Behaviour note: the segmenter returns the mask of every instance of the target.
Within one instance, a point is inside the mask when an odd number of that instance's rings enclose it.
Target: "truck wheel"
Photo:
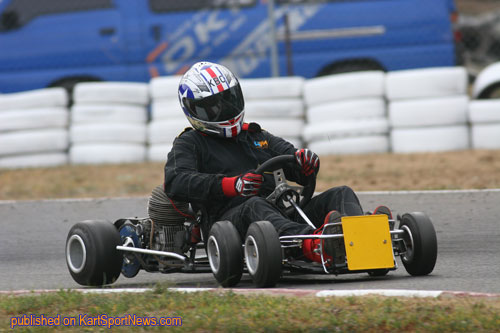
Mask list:
[[[214,224],[210,230],[206,248],[210,266],[215,278],[222,287],[232,287],[238,284],[242,276],[243,270],[243,252],[241,239],[238,232],[233,224],[229,221],[219,221]]]
[[[403,263],[408,273],[414,276],[421,276],[430,274],[433,270],[437,259],[437,243],[436,232],[430,219],[426,214],[419,212],[403,214],[400,225],[400,229],[404,231],[402,237],[405,242],[407,250],[401,257]]]
[[[273,225],[267,221],[259,221],[251,224],[246,235],[244,251],[246,264],[248,271],[251,276],[255,286],[259,288],[274,287],[277,283],[281,276],[282,266],[282,253],[281,246],[278,235]]]
[[[89,220],[75,224],[69,231],[66,242],[66,262],[71,275],[76,282],[85,286],[99,286],[113,283],[119,276],[122,264],[122,254],[115,247],[121,244],[120,239],[120,235],[114,225],[107,221],[95,221]]]

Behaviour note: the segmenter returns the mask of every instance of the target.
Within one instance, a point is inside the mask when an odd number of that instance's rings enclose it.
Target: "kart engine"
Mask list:
[[[161,185],[153,190],[148,203],[148,214],[150,219],[149,223],[142,224],[143,230],[143,235],[149,235],[149,239],[147,243],[152,250],[166,251],[171,252],[181,252],[179,248],[175,244],[176,235],[179,233],[184,233],[186,229],[184,223],[189,215],[189,204],[172,200],[165,193]]]

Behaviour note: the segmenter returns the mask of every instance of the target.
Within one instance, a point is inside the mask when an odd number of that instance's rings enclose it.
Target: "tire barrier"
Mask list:
[[[280,77],[278,78],[252,79],[243,79],[239,80],[242,89],[245,102],[253,100],[272,99],[276,99],[301,98],[303,93],[304,78],[300,77]]]
[[[18,155],[43,153],[56,152],[63,152],[67,150],[68,146],[68,133],[66,129],[60,128],[62,129],[43,129],[19,131],[0,133],[0,158]]]
[[[477,149],[500,149],[500,99],[490,99],[488,100],[478,100],[472,101],[469,105],[469,120],[471,124],[471,140],[472,148]]]
[[[0,168],[20,168],[54,166],[62,165],[67,163],[68,135],[67,128],[69,120],[69,115],[67,107],[68,99],[66,91],[62,88],[49,88],[25,92],[0,95]]]
[[[146,147],[144,143],[140,144],[126,143],[85,143],[75,145],[70,149],[69,156],[70,163],[75,164],[107,164],[130,163],[145,162],[146,152]]]
[[[49,107],[45,108],[20,110],[0,111],[0,132],[23,130],[54,128],[65,128],[68,126],[69,118],[69,114],[67,108],[61,107]]]
[[[308,122],[303,131],[303,137],[309,147],[319,155],[343,154],[380,153],[389,151],[388,140],[389,127],[386,115],[386,104],[384,98],[384,82],[385,74],[381,71],[367,71],[333,75],[318,78],[306,81],[304,88],[304,98],[308,107],[306,117]]]
[[[137,124],[117,123],[107,124],[90,124],[72,125],[70,129],[70,140],[72,144],[93,143],[130,143],[145,144],[146,140],[146,126],[143,124]]]
[[[447,151],[464,150],[469,148],[469,130],[467,125],[460,125],[458,126],[430,127],[393,129],[391,133],[391,139],[392,151],[395,153],[432,152],[440,152]]]
[[[122,82],[85,82],[75,85],[73,98],[75,103],[71,108],[72,118],[69,133],[71,146],[69,152],[69,161],[73,164],[128,163],[144,161],[146,156],[147,120],[147,107],[149,103],[149,85],[144,83]]]
[[[166,76],[164,77],[158,77],[152,78],[149,84],[149,90],[151,98],[154,102],[155,100],[170,99],[178,99],[178,88],[180,80],[182,76]]]
[[[289,77],[240,80],[245,98],[245,121],[259,123],[263,129],[290,142],[298,148],[307,146],[320,155],[380,153],[391,151],[398,153],[467,149],[471,146],[478,149],[500,149],[500,104],[500,100],[494,100],[494,88],[500,88],[500,62],[486,68],[477,78],[471,95],[482,100],[469,101],[467,93],[467,73],[463,67],[430,68],[390,72],[372,71],[338,74],[306,80],[300,77]],[[0,95],[0,168],[61,165],[67,163],[127,163],[147,160],[164,162],[176,137],[189,125],[179,104],[177,89],[180,76],[153,78],[149,84],[128,82],[86,82],[75,85],[71,113],[67,108],[69,99],[64,88],[51,88],[18,93]]]
[[[149,93],[148,84],[144,83],[126,82],[85,82],[75,85],[73,96],[74,104],[118,104],[147,105],[149,102]]]
[[[42,89],[24,92],[5,94],[0,95],[0,111],[31,109],[58,107],[67,107],[69,99],[66,90],[63,88],[49,88],[45,89]]]
[[[166,162],[168,154],[170,152],[172,148],[172,144],[163,144],[159,143],[161,144],[154,144],[150,145],[147,151],[147,159],[150,161]]]
[[[381,71],[368,71],[366,72],[356,72],[352,73],[331,75],[307,80],[304,85],[304,97],[306,105],[309,107],[334,101],[360,99],[358,98],[380,97],[384,96],[384,82],[385,74]]]
[[[380,97],[376,98],[369,98],[326,103],[315,106],[309,107],[307,111],[307,118],[309,123],[319,123],[334,120],[363,119],[382,118],[386,116],[386,107],[384,99]]]
[[[304,79],[300,77],[284,77],[282,78],[258,79],[242,79],[240,82],[245,98],[245,122],[254,122],[259,124],[263,130],[265,130],[276,136],[281,137],[291,143],[297,148],[302,148],[303,146],[301,135],[304,124],[304,104],[302,96],[303,92]]]
[[[176,97],[172,98],[168,98],[156,100],[153,100],[151,106],[151,121],[154,122],[159,120],[172,119],[186,119],[180,106],[179,99]]]
[[[388,115],[391,128],[390,140],[392,151],[396,153],[433,152],[468,149],[470,146],[467,119],[467,113],[469,98],[466,94],[467,84],[467,73],[464,67],[443,67],[389,72],[386,77],[386,96],[389,102]]]
[[[375,136],[354,137],[338,138],[316,141],[309,144],[309,148],[320,156],[342,154],[357,154],[380,153],[388,152],[389,146],[389,140],[387,135],[377,135]]]
[[[191,126],[184,114],[179,102],[178,91],[178,87],[181,76],[172,76],[168,77],[160,77],[154,78],[150,81],[151,107],[151,119],[147,129],[147,140],[148,144],[147,151],[147,160],[152,161],[165,162],[168,154],[176,137],[187,127]]]
[[[393,128],[414,127],[459,125],[467,123],[467,112],[469,100],[464,94],[459,96],[411,100],[395,101],[390,103],[389,108],[389,118],[390,124]]]
[[[182,117],[170,119],[162,119],[150,122],[148,126],[147,135],[147,140],[149,145],[147,154],[148,160],[152,161],[165,162],[168,154],[176,137],[186,128],[191,126],[186,118],[181,114]],[[179,110],[179,114],[183,111]]]
[[[145,124],[147,121],[147,110],[146,106],[138,105],[106,104],[74,104],[71,109],[71,122],[73,125],[98,123],[99,125],[104,123],[109,124],[121,123],[134,124]]]
[[[387,73],[385,83],[386,96],[390,100],[414,99],[462,95],[466,94],[468,81],[467,70],[463,67],[442,67],[438,68],[433,68],[419,69],[395,71]]]

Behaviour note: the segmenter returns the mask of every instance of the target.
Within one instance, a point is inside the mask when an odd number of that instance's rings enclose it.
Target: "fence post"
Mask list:
[[[278,77],[279,75],[278,51],[277,47],[276,24],[274,14],[274,0],[267,0],[268,4],[268,20],[270,28],[271,40],[271,68],[271,73],[273,77]]]

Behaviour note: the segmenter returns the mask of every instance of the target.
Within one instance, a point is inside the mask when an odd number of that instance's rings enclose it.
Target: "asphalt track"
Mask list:
[[[385,277],[371,278],[364,274],[335,276],[311,275],[284,277],[276,287],[282,288],[326,290],[385,289],[438,290],[489,293],[500,293],[500,190],[487,190],[483,191],[401,192],[359,193],[364,210],[371,210],[380,204],[387,204],[397,213],[424,211],[432,218],[437,232],[439,250],[437,264],[432,274],[425,277],[410,277],[402,265]],[[105,219],[114,220],[121,217],[146,215],[146,198],[126,198],[120,199],[64,200],[42,201],[0,201],[0,290],[80,288],[73,280],[67,270],[64,257],[65,240],[70,227],[78,221],[88,219]],[[170,282],[173,287],[217,287],[212,274],[153,274],[141,272],[137,277],[130,279],[120,277],[113,287],[136,288],[148,287],[157,282]],[[252,288],[251,279],[245,275],[238,287]]]

